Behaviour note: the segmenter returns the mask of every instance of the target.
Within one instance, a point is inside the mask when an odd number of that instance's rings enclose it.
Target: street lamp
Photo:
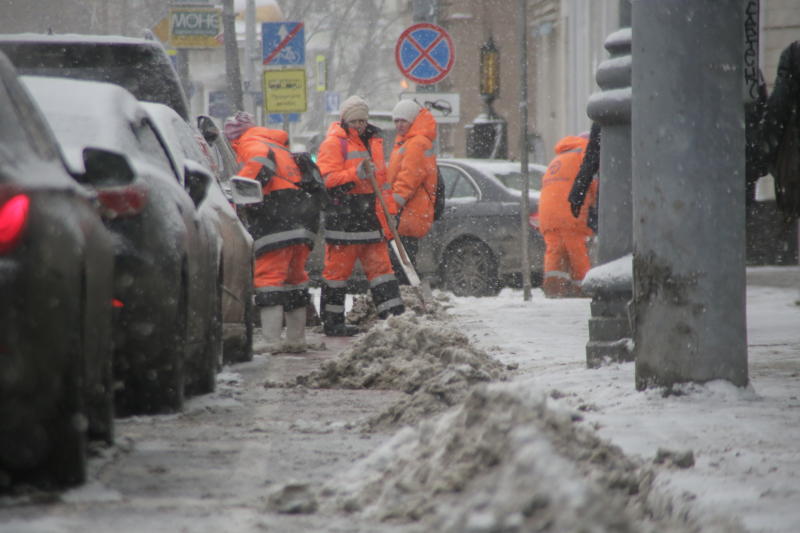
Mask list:
[[[492,37],[490,36],[487,42],[482,45],[480,49],[480,93],[491,110],[491,103],[499,96],[500,86],[500,52],[495,45]]]
[[[500,51],[495,45],[492,36],[480,47],[479,84],[479,92],[486,106],[485,112],[476,117],[471,124],[466,125],[467,135],[467,156],[477,158],[507,158],[507,142],[506,121],[501,117],[496,115],[492,107],[493,101],[499,96],[500,88]]]

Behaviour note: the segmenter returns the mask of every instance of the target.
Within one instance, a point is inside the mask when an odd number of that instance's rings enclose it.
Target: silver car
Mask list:
[[[461,296],[483,296],[496,294],[503,286],[520,284],[522,264],[520,210],[522,182],[520,163],[506,160],[471,159],[443,159],[437,161],[446,189],[445,211],[441,219],[435,222],[429,234],[420,241],[417,263],[419,272],[433,284]],[[540,282],[545,248],[543,239],[534,225],[538,208],[539,189],[546,167],[532,163],[529,167],[530,185],[530,223],[527,228],[531,272],[534,283]]]

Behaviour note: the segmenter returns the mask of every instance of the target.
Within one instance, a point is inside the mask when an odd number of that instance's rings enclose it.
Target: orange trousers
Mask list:
[[[347,281],[352,274],[356,260],[360,260],[363,269],[369,281],[379,276],[390,274],[395,275],[389,255],[387,243],[382,241],[377,243],[361,244],[348,244],[344,245],[334,244],[325,244],[325,252],[324,267],[322,275],[323,279],[329,281]]]
[[[289,246],[264,253],[256,257],[254,272],[254,284],[256,295],[256,304],[262,306],[283,305],[286,311],[306,305],[307,299],[309,278],[305,269],[305,265],[311,250],[307,244],[295,244]]]
[[[586,235],[581,232],[556,230],[549,230],[543,233],[546,247],[544,262],[544,269],[543,290],[547,296],[572,296],[580,293],[579,284],[591,267],[588,251],[586,245]]]

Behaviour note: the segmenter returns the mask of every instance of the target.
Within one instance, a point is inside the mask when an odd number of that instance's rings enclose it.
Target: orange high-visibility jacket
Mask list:
[[[370,123],[365,131],[366,145],[353,127],[345,130],[339,122],[335,122],[330,125],[327,134],[318,151],[317,164],[322,174],[327,189],[331,192],[332,202],[325,214],[325,241],[332,244],[360,244],[380,241],[390,234],[383,210],[375,196],[372,185],[368,179],[360,179],[357,174],[357,168],[363,160],[370,159],[375,167],[375,178],[381,194],[388,195],[389,187],[387,183],[383,144],[379,129]]]
[[[568,196],[580,168],[588,140],[577,136],[566,136],[557,143],[554,150],[557,155],[551,162],[543,178],[538,207],[540,230],[544,232],[555,229],[573,231],[590,236],[592,232],[587,223],[589,207],[595,204],[597,186],[595,181],[590,188],[578,218],[574,217],[571,212]]]
[[[300,171],[288,149],[288,133],[282,130],[275,130],[262,127],[252,127],[246,131],[237,139],[231,142],[231,146],[236,152],[239,163],[244,164],[237,175],[256,180],[263,166],[266,166],[281,178],[271,179],[262,187],[265,196],[273,191],[290,188],[294,190],[301,179]],[[274,163],[268,156],[271,148],[274,155]],[[273,164],[276,168],[270,168]]]
[[[285,131],[253,126],[231,143],[242,166],[238,175],[260,181],[265,199],[259,204],[245,206],[242,210],[247,228],[254,239],[254,252],[256,257],[265,252],[296,244],[313,245],[319,225],[319,210],[310,206],[311,199],[298,187],[302,175],[288,147],[288,135]]]
[[[437,165],[433,142],[436,137],[437,129],[435,119],[427,109],[422,108],[406,134],[397,138],[390,158],[388,176],[400,213],[400,217],[397,230],[400,235],[420,238],[425,236],[429,231],[433,222],[433,214],[437,175]]]

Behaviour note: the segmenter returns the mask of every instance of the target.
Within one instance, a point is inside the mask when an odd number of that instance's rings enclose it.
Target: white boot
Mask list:
[[[299,353],[306,352],[308,347],[306,343],[305,329],[307,314],[307,308],[304,306],[285,313],[286,321],[286,340],[282,347],[282,351],[289,353]]]
[[[261,328],[262,336],[265,343],[264,351],[271,353],[277,352],[281,345],[281,332],[283,324],[283,306],[276,306],[260,307]]]

